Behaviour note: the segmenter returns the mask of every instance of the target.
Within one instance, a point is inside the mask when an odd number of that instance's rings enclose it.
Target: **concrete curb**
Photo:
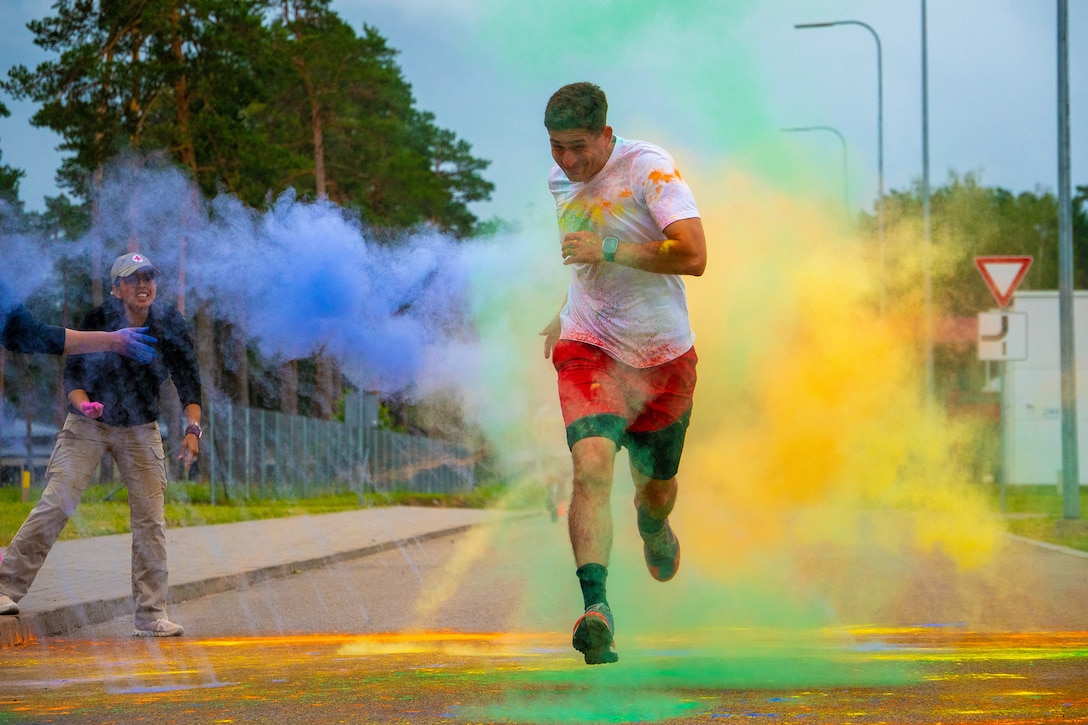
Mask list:
[[[264,567],[240,573],[213,577],[171,586],[167,603],[179,603],[214,594],[240,589],[269,580],[279,578],[353,559],[380,553],[400,546],[406,542],[421,542],[440,537],[459,534],[487,523],[487,522],[457,526],[386,542],[300,561]],[[38,638],[59,635],[77,628],[106,621],[121,616],[131,616],[133,611],[132,597],[127,595],[123,597],[65,605],[48,611],[25,614],[0,616],[0,649],[27,644]]]
[[[1082,558],[1088,558],[1088,552],[1083,551],[1059,545],[1041,541],[1006,532],[1005,535],[1013,540],[1052,551]]]

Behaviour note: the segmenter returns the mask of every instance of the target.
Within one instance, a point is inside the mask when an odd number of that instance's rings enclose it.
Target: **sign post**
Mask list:
[[[1009,360],[1027,360],[1027,314],[1007,312],[1007,308],[1017,288],[1025,276],[1033,261],[1032,256],[975,256],[975,264],[1000,308],[1000,311],[980,312],[978,316],[978,355],[980,360],[1000,361],[1001,400],[1004,406],[1005,390],[1005,362]],[[1002,474],[1000,482],[1001,511],[1005,511],[1006,487],[1006,476]],[[1005,415],[1002,409],[1000,417],[1002,449],[1005,436]]]
[[[1023,313],[1000,311],[1002,312],[980,312],[978,316],[978,359],[985,361],[1007,361],[1011,360],[1022,361],[1027,359],[1027,315]]]

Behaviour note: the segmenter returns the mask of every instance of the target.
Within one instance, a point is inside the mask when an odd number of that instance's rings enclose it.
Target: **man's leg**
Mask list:
[[[617,443],[626,424],[627,407],[616,375],[618,363],[601,349],[582,343],[560,340],[551,354],[558,374],[559,395],[573,464],[571,501],[568,513],[569,532],[585,607],[584,613],[575,624],[572,642],[574,648],[583,653],[587,665],[617,661],[613,640],[613,619],[606,600],[607,567],[612,543],[612,519],[610,497]]]
[[[583,653],[586,664],[603,664],[617,661],[613,639],[614,623],[606,597],[607,568],[612,542],[612,518],[610,500],[616,446],[612,440],[604,437],[589,437],[578,441],[571,447],[574,466],[571,504],[568,514],[569,531],[577,568],[576,572],[583,595],[585,611],[575,625],[572,640],[573,647]]]
[[[654,531],[659,530],[675,506],[678,487],[675,476],[666,480],[659,480],[646,477],[632,467],[631,474],[635,485],[636,495],[636,503],[640,516],[639,526],[641,530]]]
[[[632,466],[631,473],[636,489],[635,500],[638,529],[644,543],[644,555],[648,570],[655,579],[663,582],[672,579],[679,567],[680,549],[679,543],[668,522],[668,517],[675,505],[678,487],[675,476],[665,480],[650,478],[640,473]]]
[[[573,469],[572,494],[568,520],[571,541],[576,563],[580,567],[593,562],[607,567],[612,543],[612,518],[610,501],[616,445],[612,440],[602,437],[590,437],[577,441],[572,447]]]
[[[682,455],[691,413],[697,359],[693,349],[676,360],[643,372],[638,381],[645,396],[640,414],[626,432],[623,444],[628,448],[635,490],[638,528],[644,543],[644,555],[649,572],[657,581],[668,581],[675,576],[679,564],[680,546],[667,519],[676,503],[677,489],[676,475]]]
[[[132,552],[131,559],[133,596],[136,604],[135,621],[136,632],[162,636],[181,634],[181,628],[171,624],[168,631],[156,629],[156,622],[164,622],[163,626],[170,625],[165,608],[168,591],[168,572],[166,546],[164,502],[167,482],[162,443],[157,424],[151,424],[116,430],[113,451],[124,483],[128,489],[132,534]]]
[[[46,471],[47,485],[39,501],[24,522],[7,548],[0,566],[0,595],[4,595],[16,602],[25,596],[53,545],[75,509],[99,462],[104,449],[104,443],[94,423],[80,416],[69,415],[62,430],[58,432],[55,447]],[[17,613],[18,608],[9,606],[7,613]]]

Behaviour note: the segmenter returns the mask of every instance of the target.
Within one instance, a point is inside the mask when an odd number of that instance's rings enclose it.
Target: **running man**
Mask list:
[[[613,536],[610,503],[615,457],[620,447],[628,448],[635,491],[634,498],[647,567],[656,581],[669,581],[677,571],[681,547],[667,520],[678,494],[676,477],[692,407],[697,362],[682,275],[701,276],[707,261],[703,227],[692,193],[667,152],[651,143],[621,139],[607,123],[607,98],[598,86],[583,82],[562,87],[550,99],[544,112],[554,163],[548,182],[556,204],[563,262],[572,272],[566,303],[545,329],[545,357],[551,357],[558,374],[558,389],[573,465],[573,486],[567,524],[586,610],[575,624],[572,643],[588,664],[615,663],[614,620],[606,598],[607,569]]]

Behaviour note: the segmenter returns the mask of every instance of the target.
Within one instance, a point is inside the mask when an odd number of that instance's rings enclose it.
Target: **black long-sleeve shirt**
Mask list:
[[[17,300],[7,286],[0,282],[0,343],[5,348],[18,353],[46,353],[59,355],[63,353],[66,333],[64,328],[45,324],[38,321],[24,305]]]
[[[150,308],[147,320],[148,334],[158,339],[157,356],[151,363],[144,364],[112,352],[69,355],[64,376],[65,394],[77,389],[84,389],[91,401],[103,403],[104,409],[100,421],[109,425],[126,427],[149,423],[159,419],[160,386],[171,377],[183,406],[201,403],[201,386],[195,348],[183,317],[175,308],[156,302]],[[114,331],[128,326],[121,301],[111,297],[104,304],[89,311],[78,329]]]

